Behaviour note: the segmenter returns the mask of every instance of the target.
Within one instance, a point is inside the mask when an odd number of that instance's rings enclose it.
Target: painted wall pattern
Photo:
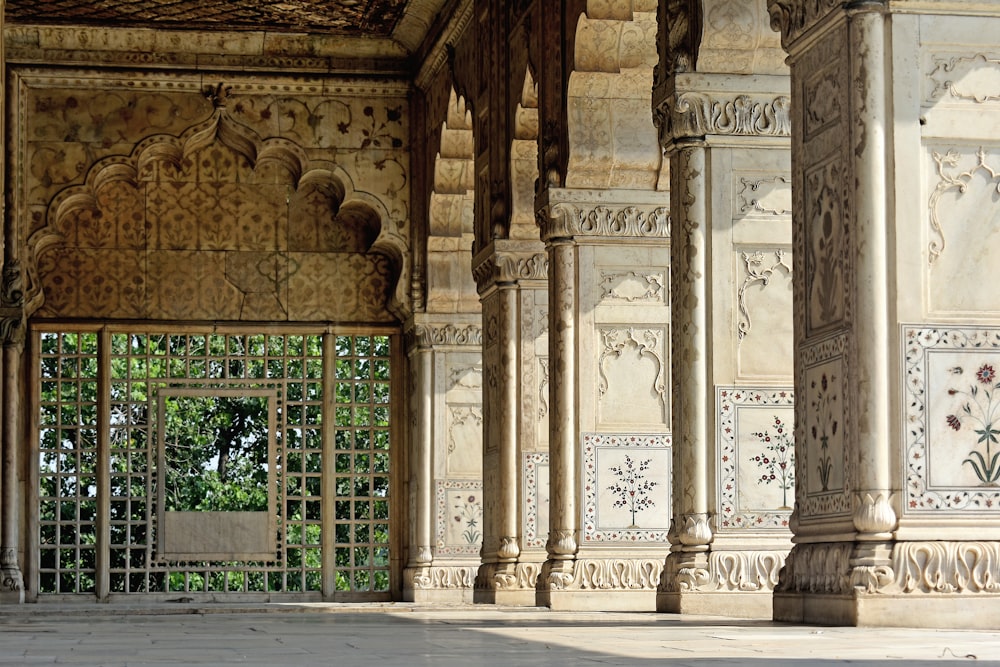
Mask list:
[[[1000,328],[946,328],[903,326],[902,333],[905,365],[906,513],[915,514],[931,512],[995,512],[1000,510],[1000,428],[1000,390],[997,373],[1000,368]]]
[[[794,421],[794,392],[791,388],[718,387],[717,392],[717,421],[719,452],[716,463],[717,487],[717,503],[716,530],[788,529],[794,495],[794,439],[792,432]]]
[[[583,435],[584,499],[584,540],[590,542],[665,541],[672,511],[671,500],[672,475],[671,440],[669,435],[611,435],[588,433]]]

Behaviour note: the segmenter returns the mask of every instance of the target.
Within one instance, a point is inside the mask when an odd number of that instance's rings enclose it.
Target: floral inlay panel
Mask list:
[[[671,503],[671,439],[669,435],[610,435],[590,433],[583,435],[583,461],[585,477],[584,502],[584,540],[595,542],[630,541],[665,542],[672,510]]]
[[[851,495],[852,468],[846,445],[845,435],[849,430],[849,405],[844,392],[847,374],[847,339],[845,335],[838,335],[815,342],[804,349],[799,374],[802,389],[799,393],[796,409],[796,459],[797,488],[796,501],[800,504],[802,517],[824,517],[843,516],[852,512]]]
[[[523,544],[525,548],[544,548],[548,537],[549,527],[549,454],[545,452],[531,452],[523,454],[524,496],[524,507]]]
[[[795,466],[793,425],[794,421],[794,391],[790,388],[775,388],[719,387],[717,391],[717,421],[719,452],[716,462],[718,514],[716,518],[716,530],[787,529],[793,503]]]
[[[905,512],[948,511],[975,512],[994,511],[1000,508],[1000,380],[1000,328],[934,328],[904,327],[905,380],[906,494]]]
[[[436,480],[437,525],[436,534],[436,555],[465,555],[478,556],[482,545],[483,515],[483,483],[478,480]]]

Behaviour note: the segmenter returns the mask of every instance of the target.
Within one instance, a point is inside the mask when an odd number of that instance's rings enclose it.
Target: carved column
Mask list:
[[[657,602],[661,611],[770,617],[771,595],[790,544],[788,527],[794,495],[792,352],[789,108],[787,71],[776,35],[769,28],[765,0],[743,3],[739,12],[726,0],[702,0],[697,3],[661,3],[659,78],[653,92],[653,108],[662,147],[670,159],[672,234],[671,249],[674,465],[674,510],[670,554],[665,566]]]
[[[605,609],[654,610],[656,590],[668,546],[666,537],[670,507],[669,356],[669,223],[666,192],[651,191],[593,190],[549,187],[537,199],[539,226],[549,254],[550,450],[548,558],[538,584],[538,603],[560,609]]]
[[[418,314],[407,333],[410,374],[410,468],[409,501],[411,530],[408,563],[403,574],[403,596],[407,601],[456,603],[472,601],[474,577],[479,561],[483,496],[481,456],[482,402],[481,329],[470,321],[479,317],[454,314],[447,317]]]
[[[794,247],[806,266],[795,275],[797,472],[795,539],[775,595],[774,616],[779,620],[866,625],[994,627],[1000,601],[1000,495],[993,412],[1000,387],[1000,296],[982,283],[1000,257],[1000,231],[996,229],[1000,115],[994,81],[1000,69],[1000,2],[953,3],[944,8],[921,2],[769,0],[772,23],[780,31],[792,71]]]
[[[707,262],[709,248],[708,209],[706,179],[706,149],[702,141],[690,138],[674,142],[671,158],[672,228],[671,258],[672,334],[672,403],[674,434],[674,510],[671,535],[671,553],[664,587],[668,590],[695,589],[702,580],[708,578],[708,550],[713,538],[709,523],[709,456],[713,443],[708,414],[711,391],[708,378],[711,343],[709,335],[710,279]]]
[[[535,470],[547,461],[546,439],[539,438],[539,420],[547,421],[547,417],[540,414],[538,404],[540,357],[535,341],[537,337],[535,322],[545,311],[548,261],[541,242],[496,239],[473,259],[474,270],[482,300],[485,326],[484,335],[484,495],[488,500],[484,507],[484,545],[481,566],[477,577],[475,600],[479,602],[521,605],[535,605],[535,585],[545,555],[537,548],[539,504],[537,477],[529,478],[528,469]]]
[[[0,603],[23,603],[25,595],[24,580],[19,562],[21,509],[22,505],[19,475],[19,457],[22,383],[21,378],[21,360],[24,348],[24,299],[20,265],[14,261],[4,265],[2,292],[0,296],[0,339],[2,343],[2,361],[3,367],[0,391],[2,402],[2,428],[0,432],[0,448],[2,455],[0,474]]]

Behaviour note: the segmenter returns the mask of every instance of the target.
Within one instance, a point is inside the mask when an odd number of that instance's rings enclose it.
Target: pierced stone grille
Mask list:
[[[390,340],[388,336],[113,331],[107,328],[96,331],[44,331],[36,334],[39,422],[37,587],[41,594],[93,594],[101,598],[119,594],[299,594],[326,598],[386,599],[390,589]],[[216,534],[210,556],[179,561],[159,552],[169,525],[198,526],[199,512],[248,521],[274,536],[274,557],[240,561],[238,548],[228,559],[220,554]],[[184,469],[163,451],[172,447],[181,453],[178,462],[197,449],[207,458]],[[187,548],[197,550],[197,538],[180,537]]]

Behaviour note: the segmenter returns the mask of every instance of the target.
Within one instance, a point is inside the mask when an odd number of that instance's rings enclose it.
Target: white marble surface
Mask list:
[[[762,621],[742,621],[712,617],[630,613],[560,613],[547,610],[461,607],[430,608],[405,605],[169,605],[134,607],[76,605],[36,605],[0,608],[0,665],[95,665],[113,666],[154,665],[376,665],[388,666],[643,665],[698,666],[763,665],[777,661],[784,667],[849,664],[857,666],[915,665],[1000,664],[1000,640],[995,633],[978,631],[835,628],[785,625]]]

